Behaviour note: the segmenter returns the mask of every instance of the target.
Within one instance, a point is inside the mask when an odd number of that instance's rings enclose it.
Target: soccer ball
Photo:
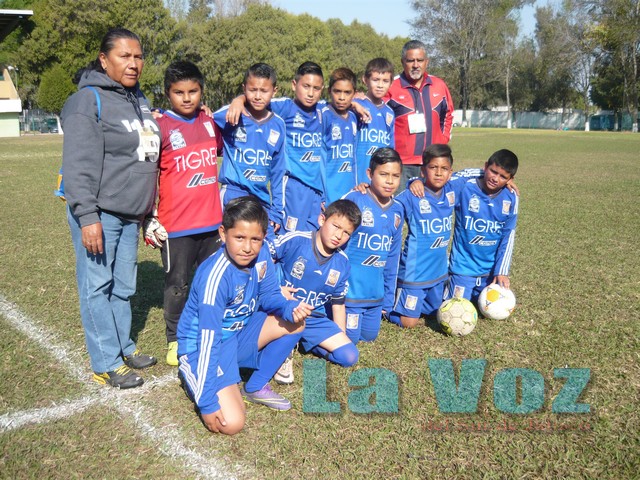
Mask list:
[[[478,317],[476,309],[471,302],[463,298],[454,297],[444,302],[437,311],[437,319],[443,331],[450,336],[465,336],[472,332],[476,326]]]
[[[511,290],[502,287],[498,284],[491,284],[483,289],[478,299],[478,307],[484,317],[495,320],[503,320],[509,317],[515,308],[516,302],[515,296]]]

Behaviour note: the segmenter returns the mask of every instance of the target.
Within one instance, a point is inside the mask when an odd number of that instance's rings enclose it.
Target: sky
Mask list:
[[[271,0],[272,5],[281,8],[294,14],[307,13],[324,21],[330,18],[339,18],[346,26],[356,19],[360,23],[368,23],[379,33],[386,34],[391,37],[398,36],[410,37],[410,27],[407,22],[414,15],[408,0]],[[521,15],[521,35],[531,35],[535,27],[534,6],[522,8]],[[538,0],[538,3],[546,3],[550,0]]]

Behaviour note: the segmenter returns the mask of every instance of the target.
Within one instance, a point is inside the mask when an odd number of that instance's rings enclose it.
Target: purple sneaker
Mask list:
[[[272,390],[270,384],[267,383],[262,389],[250,393],[245,391],[244,384],[241,388],[241,393],[245,401],[263,405],[276,410],[289,410],[291,407],[291,402],[281,395]]]

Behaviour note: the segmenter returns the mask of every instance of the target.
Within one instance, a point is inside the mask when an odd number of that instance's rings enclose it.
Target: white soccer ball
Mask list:
[[[478,316],[477,311],[473,304],[469,301],[463,298],[454,297],[444,302],[437,311],[437,319],[443,331],[450,336],[463,336],[467,335],[473,331],[477,323]]]
[[[502,287],[498,284],[491,284],[483,289],[478,299],[478,307],[484,317],[495,320],[503,320],[509,317],[515,308],[516,302],[515,296],[511,290]]]

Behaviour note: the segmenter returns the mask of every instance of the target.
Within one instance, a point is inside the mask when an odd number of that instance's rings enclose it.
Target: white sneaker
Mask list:
[[[273,377],[276,383],[284,385],[289,385],[294,382],[293,363],[293,350],[285,360],[279,369]]]

